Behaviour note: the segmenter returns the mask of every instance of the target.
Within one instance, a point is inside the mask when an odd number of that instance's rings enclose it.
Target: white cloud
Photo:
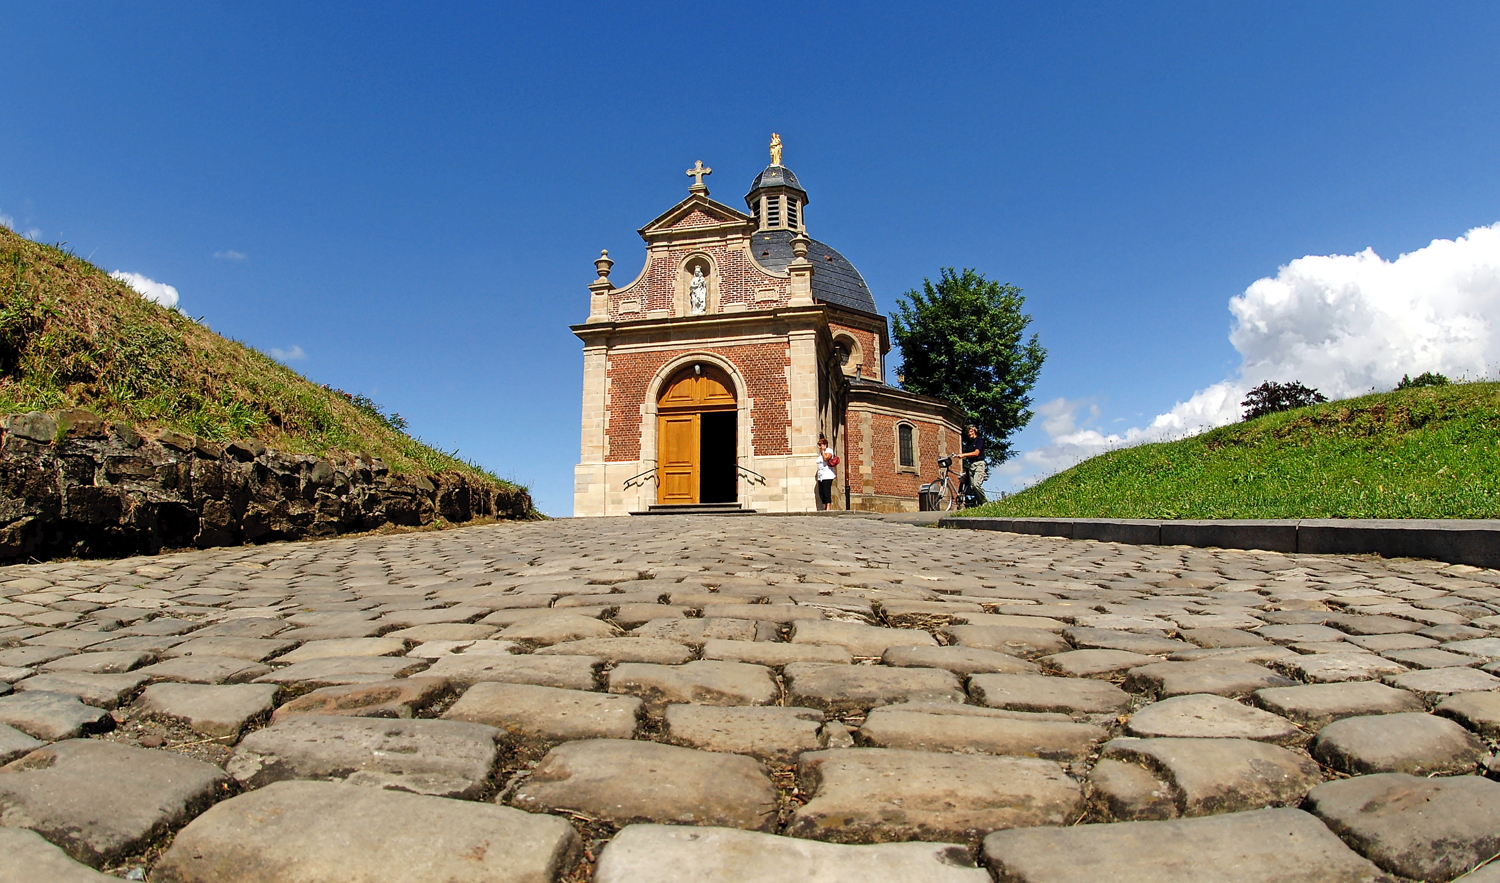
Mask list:
[[[1244,359],[1240,374],[1253,386],[1264,380],[1299,379],[1335,398],[1393,386],[1403,374],[1436,371],[1453,376],[1481,376],[1500,356],[1500,341],[1489,317],[1500,315],[1500,224],[1475,229],[1456,240],[1438,240],[1426,247],[1387,262],[1368,249],[1354,256],[1305,257],[1283,267],[1275,278],[1260,279],[1229,304],[1238,323],[1229,338]]]
[[[42,234],[40,228],[30,228],[23,231],[17,230],[15,217],[0,211],[0,226],[13,231],[26,238],[34,240]]]
[[[286,351],[279,348],[273,348],[269,350],[269,355],[277,361],[284,362],[302,360],[306,358],[306,354],[300,346],[295,345]]]
[[[223,250],[217,251],[213,254],[214,259],[226,260],[236,262],[241,262],[248,259],[248,254],[234,250]]]
[[[111,277],[123,282],[147,299],[163,306],[172,308],[177,306],[179,299],[178,291],[173,286],[156,282],[140,274],[122,271],[115,271],[110,273]]]
[[[1059,399],[1037,407],[1050,443],[1022,454],[998,470],[1020,486],[1111,448],[1186,436],[1239,420],[1245,392],[1265,381],[1299,381],[1335,399],[1393,388],[1403,375],[1434,371],[1456,378],[1484,376],[1500,362],[1500,335],[1490,317],[1500,317],[1500,224],[1471,230],[1455,240],[1441,240],[1389,262],[1368,249],[1355,255],[1306,256],[1281,267],[1275,277],[1261,278],[1228,302],[1235,323],[1228,338],[1242,358],[1237,374],[1197,392],[1145,426],[1108,434],[1080,427],[1084,401]]]

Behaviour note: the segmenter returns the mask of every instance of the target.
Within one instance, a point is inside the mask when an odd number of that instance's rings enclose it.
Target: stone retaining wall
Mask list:
[[[1147,545],[1179,545],[1319,554],[1378,554],[1385,558],[1412,557],[1490,568],[1500,567],[1500,520],[1422,519],[1165,520],[1135,519],[1007,518],[945,517],[939,523],[940,527],[1003,531],[1013,533]]]
[[[327,459],[272,451],[256,440],[241,440],[224,445],[171,432],[146,437],[125,425],[107,423],[89,412],[73,411],[11,415],[0,422],[0,562],[37,558],[122,556],[190,546],[204,547],[323,537],[374,529],[386,524],[419,526],[441,518],[454,523],[481,517],[523,518],[533,509],[527,492],[496,489],[457,472],[423,475],[394,475],[381,460],[362,453]]]

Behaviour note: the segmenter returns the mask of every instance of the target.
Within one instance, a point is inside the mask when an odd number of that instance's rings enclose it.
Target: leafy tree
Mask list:
[[[1449,385],[1450,381],[1445,375],[1434,372],[1425,372],[1412,379],[1405,373],[1397,386],[1397,390],[1433,386]]]
[[[986,459],[1001,463],[1014,453],[1008,439],[1032,418],[1030,394],[1047,353],[1034,333],[1027,339],[1024,335],[1032,317],[1022,312],[1024,300],[1017,287],[992,281],[974,269],[943,268],[936,283],[924,278],[922,291],[911,290],[902,295],[892,316],[892,333],[902,352],[903,363],[898,371],[902,387],[916,393],[949,399],[970,415],[987,437]]]
[[[1245,408],[1243,420],[1248,420],[1274,413],[1326,402],[1327,398],[1316,389],[1308,388],[1296,380],[1285,384],[1268,381],[1249,391],[1241,406]]]

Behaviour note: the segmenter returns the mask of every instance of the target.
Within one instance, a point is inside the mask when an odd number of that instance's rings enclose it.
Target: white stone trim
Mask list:
[[[658,401],[666,382],[682,368],[695,363],[711,364],[722,370],[729,376],[736,399],[736,455],[738,463],[760,473],[754,464],[756,459],[753,452],[753,402],[747,381],[734,362],[714,353],[698,350],[682,353],[668,360],[659,368],[647,385],[641,407],[641,427],[640,455],[642,463],[656,464],[658,451],[657,425]],[[650,503],[655,503],[657,482],[653,481],[649,491]]]
[[[895,425],[894,449],[892,453],[894,468],[897,473],[919,474],[920,464],[920,425],[909,418],[899,418]],[[902,426],[911,427],[912,443],[913,465],[902,464],[900,454],[900,435]]]

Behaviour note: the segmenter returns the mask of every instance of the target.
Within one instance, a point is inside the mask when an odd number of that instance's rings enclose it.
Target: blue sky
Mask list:
[[[1138,428],[1225,379],[1252,377],[1251,354],[1288,338],[1229,339],[1235,322],[1303,326],[1284,298],[1244,298],[1257,279],[1281,279],[1308,304],[1340,289],[1336,271],[1282,272],[1295,258],[1374,251],[1386,260],[1500,221],[1500,9],[1493,3],[1023,4],[647,4],[499,6],[493,4],[8,4],[0,31],[0,212],[14,228],[178,290],[183,311],[254,347],[302,356],[288,362],[314,380],[367,395],[408,417],[416,435],[529,485],[544,512],[569,515],[578,442],[581,348],[566,326],[584,320],[593,258],[608,247],[620,278],[633,278],[644,257],[636,229],[687,194],[684,169],[703,159],[715,198],[739,206],[774,130],[810,196],[808,232],[844,252],[864,273],[882,309],[943,266],[970,266],[1023,288],[1049,358],[1034,397],[1049,409],[1017,441],[1037,454],[996,481],[1023,479],[1070,456],[1058,439]],[[1273,351],[1266,372],[1312,365]],[[1422,303],[1454,300],[1445,288]]]

